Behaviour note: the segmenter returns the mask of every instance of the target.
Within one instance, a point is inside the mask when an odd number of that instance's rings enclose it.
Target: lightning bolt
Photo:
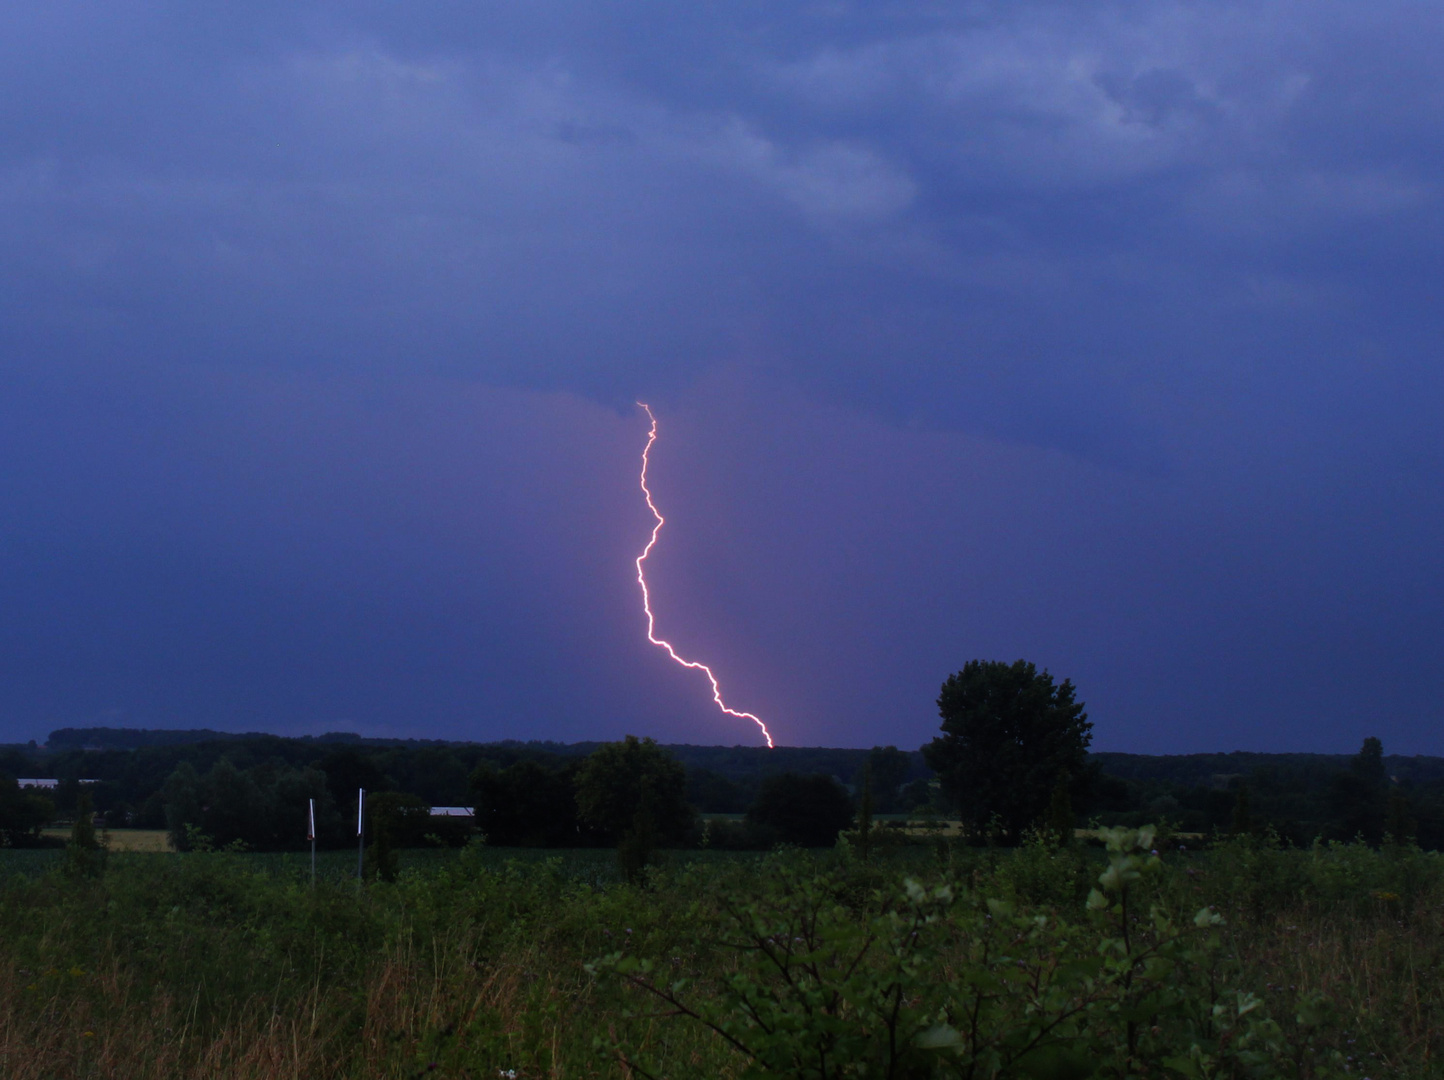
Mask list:
[[[643,605],[647,620],[647,637],[651,643],[666,650],[672,660],[684,667],[702,671],[710,682],[715,703],[723,713],[737,718],[750,720],[758,726],[770,749],[774,746],[772,737],[763,721],[752,713],[734,710],[724,703],[717,678],[708,666],[700,662],[685,659],[677,653],[672,644],[655,636],[655,617],[650,606],[650,598],[643,565],[655,546],[665,521],[655,504],[647,484],[647,474],[650,452],[657,438],[658,428],[657,421],[648,404],[637,402],[647,414],[651,424],[647,442],[643,450],[640,483],[648,507],[656,521],[648,542],[636,561],[637,579],[642,591]]]

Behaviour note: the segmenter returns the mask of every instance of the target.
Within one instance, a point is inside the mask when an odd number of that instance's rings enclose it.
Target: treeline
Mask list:
[[[621,744],[605,744],[584,759],[570,759],[553,768],[534,760],[519,761],[501,770],[484,762],[472,777],[476,821],[489,843],[502,846],[569,847],[617,844],[633,833],[639,846],[700,846],[740,849],[768,849],[782,842],[811,847],[833,845],[839,832],[853,826],[858,801],[835,777],[824,774],[775,773],[763,778],[740,820],[702,820],[694,793],[699,786],[713,786],[724,778],[687,769],[665,748],[630,736]],[[907,756],[893,747],[878,747],[867,755],[879,774],[902,772]],[[864,801],[872,802],[872,766],[865,766]]]
[[[925,778],[914,778],[917,756],[886,746],[867,751],[789,750],[768,758],[700,748],[662,748],[649,740],[564,748],[543,744],[378,745],[260,736],[212,742],[145,745],[133,750],[71,749],[39,755],[25,747],[0,750],[0,844],[36,843],[41,826],[92,809],[101,825],[167,829],[177,849],[235,846],[251,850],[297,850],[307,845],[305,810],[314,803],[316,843],[324,849],[354,844],[357,791],[368,791],[372,832],[384,848],[463,843],[476,827],[493,845],[537,847],[615,846],[633,833],[636,806],[645,806],[649,825],[634,837],[639,851],[658,844],[767,849],[780,842],[828,846],[852,822],[856,808],[849,781],[827,772],[788,770],[787,765],[852,765],[869,806],[881,812],[912,809],[933,795]],[[60,781],[56,788],[41,792],[17,789],[14,777],[48,772]],[[432,806],[474,807],[474,820],[430,815]],[[684,755],[718,764],[736,776],[682,763]],[[626,767],[602,768],[624,747]],[[739,815],[740,821],[707,821],[702,815]]]
[[[172,829],[184,843],[185,826],[220,843],[238,840],[257,849],[302,846],[296,808],[315,798],[321,846],[353,843],[356,789],[407,797],[413,807],[404,843],[456,842],[459,826],[437,820],[424,828],[414,807],[473,806],[491,843],[533,846],[584,846],[604,842],[576,819],[574,790],[578,771],[607,743],[448,743],[412,740],[366,740],[340,733],[302,740],[257,734],[195,741],[209,732],[138,732],[113,729],[69,729],[53,733],[48,747],[0,747],[0,845],[29,843],[43,825],[73,818],[83,778],[101,825]],[[1070,791],[1072,819],[1080,826],[1167,822],[1181,831],[1208,835],[1270,831],[1300,847],[1317,838],[1379,842],[1385,834],[1411,836],[1425,849],[1444,849],[1444,758],[1386,755],[1375,738],[1357,755],[1235,753],[1161,756],[1091,753]],[[955,815],[918,751],[807,748],[705,747],[683,745],[659,748],[682,769],[684,800],[697,823],[689,841],[729,846],[760,846],[771,833],[757,825],[759,799],[777,799],[777,777],[823,777],[858,806],[866,786],[874,814]],[[55,776],[61,784],[46,792],[21,792],[4,777]],[[701,820],[720,815],[743,817],[744,821],[713,822],[703,834]],[[109,742],[133,748],[84,749]]]
[[[485,753],[506,763],[526,755],[526,750],[472,746],[429,746],[412,749],[358,747],[352,744],[258,736],[220,741],[156,745],[133,749],[38,751],[14,747],[0,751],[0,774],[16,777],[44,776],[59,779],[59,786],[48,793],[61,819],[74,813],[82,779],[96,781],[86,785],[97,813],[105,825],[163,828],[167,825],[165,807],[186,775],[207,776],[223,761],[264,789],[321,783],[338,807],[355,798],[355,788],[411,793],[430,805],[466,804],[471,774]],[[316,773],[301,782],[291,773]]]
[[[203,778],[223,760],[257,784],[262,804],[270,792],[323,783],[336,807],[354,804],[355,790],[406,792],[430,806],[473,805],[475,773],[482,764],[495,773],[525,761],[550,774],[574,767],[606,744],[598,742],[571,744],[509,741],[491,744],[361,739],[343,734],[297,739],[266,735],[231,736],[207,741],[193,741],[200,732],[139,732],[120,729],[64,729],[53,733],[46,749],[18,746],[0,748],[0,775],[57,777],[60,786],[47,793],[61,819],[74,813],[81,779],[97,781],[87,786],[101,822],[111,827],[166,828],[165,805],[174,801],[177,779],[168,793],[166,785],[182,767]],[[863,772],[872,760],[878,812],[908,813],[930,801],[929,773],[917,752],[822,748],[703,747],[680,745],[665,748],[686,770],[688,802],[703,814],[742,814],[756,799],[766,777],[788,773],[831,776],[850,792],[860,790]],[[85,748],[109,743],[133,743],[133,748]],[[323,775],[300,779],[291,774],[309,771]],[[174,743],[159,741],[172,733],[181,737]]]
[[[358,789],[365,789],[366,871],[384,879],[395,876],[397,849],[425,845],[460,845],[479,832],[490,845],[506,847],[615,847],[628,877],[640,872],[657,849],[706,846],[766,850],[780,843],[830,847],[855,818],[854,798],[836,778],[823,774],[780,773],[766,776],[741,820],[717,822],[704,819],[688,795],[697,775],[652,741],[629,736],[621,743],[601,744],[587,756],[528,754],[503,763],[484,757],[469,776],[466,805],[475,809],[473,818],[434,816],[425,800],[393,788],[374,763],[352,749],[322,757],[319,768],[297,768],[269,760],[244,771],[223,756],[205,774],[183,761],[159,792],[172,842],[180,850],[231,846],[261,851],[302,848],[298,809],[314,800],[318,845],[335,847],[357,842],[351,809]],[[868,754],[880,774],[904,775],[908,755],[889,747]],[[864,798],[870,802],[872,766],[868,765]]]
[[[1356,755],[1278,754],[1235,753],[1153,757],[1119,754],[1095,754],[1089,763],[1097,767],[1096,814],[1105,824],[1133,825],[1166,819],[1182,831],[1205,833],[1272,832],[1295,846],[1305,846],[1317,839],[1351,841],[1359,837],[1376,846],[1386,834],[1415,841],[1429,851],[1444,848],[1444,757],[1384,755],[1381,740],[1370,736]]]
[[[420,739],[372,738],[346,732],[288,738],[262,733],[233,734],[204,729],[161,730],[95,727],[52,730],[44,747],[0,746],[0,753],[10,750],[45,756],[50,762],[72,760],[76,752],[139,749],[226,742],[252,744],[273,749],[277,740],[299,745],[292,748],[303,757],[320,755],[337,746],[348,746],[371,754],[384,752],[394,757],[442,749],[469,760],[478,755],[492,760],[516,754],[584,758],[606,744],[600,741],[569,742],[505,740],[483,743]],[[860,775],[870,751],[864,749],[813,747],[706,746],[671,743],[666,750],[689,769],[705,769],[741,783],[754,785],[762,775],[785,772],[829,774],[848,782]],[[906,780],[926,779],[932,776],[919,751],[910,751]]]

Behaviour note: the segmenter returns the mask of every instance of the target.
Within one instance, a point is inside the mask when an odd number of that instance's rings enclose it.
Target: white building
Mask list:
[[[55,778],[18,778],[17,783],[20,788],[56,789],[60,781]],[[100,782],[96,779],[79,779],[78,784],[92,784]]]

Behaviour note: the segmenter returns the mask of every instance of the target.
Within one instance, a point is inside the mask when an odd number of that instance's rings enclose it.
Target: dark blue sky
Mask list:
[[[93,724],[476,738],[611,738],[629,732],[698,743],[754,742],[754,731],[713,711],[704,685],[647,644],[631,565],[650,524],[635,481],[648,399],[662,420],[653,487],[669,522],[651,565],[660,632],[717,669],[731,705],[763,714],[782,744],[917,745],[935,733],[937,684],[970,658],[1031,659],[1079,685],[1103,750],[1351,750],[1373,733],[1393,752],[1442,753],[1444,369],[1444,12],[1433,4],[1207,3],[306,4],[10,4],[0,15],[0,741]]]

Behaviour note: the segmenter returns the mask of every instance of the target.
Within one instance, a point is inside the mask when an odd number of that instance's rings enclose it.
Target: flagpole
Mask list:
[[[357,836],[358,842],[357,881],[359,889],[362,881],[364,850],[364,812],[365,788],[358,788]]]

